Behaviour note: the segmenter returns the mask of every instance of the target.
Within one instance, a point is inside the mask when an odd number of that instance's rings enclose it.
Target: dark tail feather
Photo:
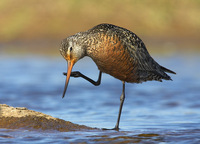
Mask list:
[[[169,73],[176,74],[176,73],[162,66],[160,66],[163,71],[164,69],[164,71]]]

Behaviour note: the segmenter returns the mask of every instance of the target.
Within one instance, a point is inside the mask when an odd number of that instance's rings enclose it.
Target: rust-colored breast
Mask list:
[[[88,50],[88,56],[90,56],[98,66],[99,70],[112,76],[123,81],[130,82],[138,82],[138,77],[135,72],[137,68],[137,63],[131,55],[127,49],[116,35],[111,35],[103,33],[98,33],[94,38],[92,42],[91,46]]]

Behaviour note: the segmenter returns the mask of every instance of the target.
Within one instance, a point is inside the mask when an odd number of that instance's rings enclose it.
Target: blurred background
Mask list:
[[[199,16],[200,12],[200,1],[198,0],[183,1],[177,0],[170,1],[166,0],[157,0],[153,1],[145,0],[140,1],[138,0],[123,0],[125,1],[117,0],[114,1],[110,0],[104,0],[100,1],[94,0],[56,0],[58,1],[50,0],[42,0],[38,1],[32,0],[0,0],[0,54],[32,54],[59,55],[58,49],[61,40],[68,36],[78,32],[87,30],[100,23],[109,23],[124,27],[134,32],[142,38],[150,52],[171,53],[195,52],[200,50],[199,46],[200,42],[199,40],[200,32],[200,20]]]
[[[132,136],[138,133],[148,133],[161,135],[161,140],[172,141],[190,143],[194,142],[199,143],[200,111],[200,38],[200,0],[0,0],[0,103],[18,107],[25,107],[76,123],[99,128],[112,128],[116,122],[119,104],[119,99],[122,89],[121,81],[103,73],[102,80],[102,85],[95,87],[82,79],[71,78],[65,98],[61,98],[66,77],[61,74],[67,71],[67,64],[60,54],[59,49],[61,40],[80,31],[85,31],[101,23],[109,23],[126,28],[137,34],[144,42],[151,56],[160,64],[176,72],[177,75],[169,74],[174,81],[163,81],[162,83],[153,81],[140,84],[126,84],[126,99],[124,104],[120,126],[124,130],[129,132],[117,134],[118,135]],[[78,70],[95,80],[98,78],[98,70],[93,61],[89,58],[85,58],[76,63],[73,69]],[[52,133],[48,135],[39,135],[41,141],[51,142],[69,139],[76,141],[78,139],[84,139],[83,132],[81,131],[66,138],[66,134],[60,135],[56,135],[51,139]],[[17,139],[20,143],[23,139],[37,140],[38,134],[34,137],[30,132],[20,130],[17,134],[10,133],[0,130],[0,132],[6,133],[4,137],[14,137],[12,140],[15,144]],[[94,131],[91,138],[100,133]],[[89,138],[86,136],[84,141],[88,142]],[[107,137],[102,132],[103,138]],[[151,141],[157,140],[152,137]],[[122,136],[119,140],[123,140]]]

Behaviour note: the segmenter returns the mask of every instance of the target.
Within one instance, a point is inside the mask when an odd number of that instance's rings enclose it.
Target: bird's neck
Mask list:
[[[97,49],[101,42],[100,37],[99,39],[97,34],[93,34],[86,32],[80,32],[76,34],[75,37],[76,41],[78,45],[81,45],[82,49],[84,49],[85,53],[85,57],[86,56],[92,57],[93,54],[95,49]]]

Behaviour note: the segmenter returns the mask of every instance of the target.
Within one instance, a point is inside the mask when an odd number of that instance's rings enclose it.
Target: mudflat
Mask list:
[[[0,128],[15,129],[19,129],[19,128],[31,130],[32,129],[51,130],[55,130],[65,132],[69,131],[86,130],[91,130],[95,128],[88,127],[83,125],[74,124],[68,121],[63,120],[61,119],[55,118],[49,115],[44,114],[40,112],[35,112],[37,111],[30,110],[24,107],[12,107],[5,104],[0,104]]]

